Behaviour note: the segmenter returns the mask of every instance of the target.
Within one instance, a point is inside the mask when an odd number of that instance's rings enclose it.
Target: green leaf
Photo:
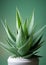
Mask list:
[[[7,24],[6,24],[6,21],[5,21],[5,24],[1,21],[3,26],[7,34],[8,37],[11,41],[15,42],[16,40],[14,36],[11,32]],[[6,25],[6,26],[5,25]]]
[[[34,55],[34,53],[31,53],[22,57],[27,58],[29,58],[27,59],[31,58],[32,55]]]
[[[16,37],[16,47],[19,48],[24,44],[25,40],[25,36],[23,32],[22,27],[21,26],[20,29],[19,28],[18,33]]]
[[[40,42],[43,36],[43,35],[38,36],[40,37],[36,37],[38,38],[34,41],[33,45],[34,44],[33,46],[36,47]]]
[[[9,51],[14,54],[14,55],[19,56],[19,54],[15,48],[13,47],[9,47],[3,43],[1,42],[0,41],[0,45],[5,49]]]
[[[18,9],[16,9],[16,24],[17,30],[20,28],[21,24],[21,17]]]
[[[14,36],[11,32],[8,26],[7,27],[8,31],[12,39],[16,42],[16,38]]]
[[[37,58],[35,57],[39,58],[42,58],[44,56],[36,55],[32,55],[31,59],[33,57]]]
[[[9,47],[1,42],[0,41],[0,45],[5,49],[8,51],[9,51],[14,54],[16,53],[13,53],[13,51],[9,49]]]
[[[24,21],[23,30],[25,35],[27,38],[28,34],[27,23],[27,18],[25,22]]]
[[[36,54],[39,52],[34,52],[29,54],[25,56],[22,57],[29,59],[33,57],[37,58],[36,57],[38,58],[43,56],[35,55]]]
[[[34,11],[31,19],[31,20],[29,24],[28,32],[29,36],[32,32],[34,24]]]
[[[22,45],[18,50],[18,52],[22,55],[26,55],[24,54],[28,53],[29,50],[32,44],[31,45],[32,41],[32,37],[31,37],[28,39],[27,40],[25,43],[25,44]]]
[[[8,42],[9,46],[14,47],[16,47],[16,42],[13,43],[8,37],[7,44]]]
[[[35,42],[33,42],[32,48],[31,46],[30,50],[32,53],[34,49],[35,51],[35,49],[39,44],[43,36],[42,34],[39,38],[38,36],[38,40],[37,38]]]
[[[40,34],[46,27],[46,25],[45,25],[33,35],[33,39],[34,38]]]
[[[10,47],[12,47],[12,45],[9,41],[8,39],[7,42]]]
[[[30,53],[33,53],[34,52],[40,48],[44,42],[45,41],[43,41],[39,43],[36,47],[32,48]]]

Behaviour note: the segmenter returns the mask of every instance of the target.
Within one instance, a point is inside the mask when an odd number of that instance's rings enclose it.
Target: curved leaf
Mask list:
[[[7,24],[6,24],[6,21],[5,21],[5,24],[1,21],[2,24],[6,32],[9,39],[12,41],[15,42],[16,40],[13,34],[11,32]],[[6,25],[6,26],[5,26]]]

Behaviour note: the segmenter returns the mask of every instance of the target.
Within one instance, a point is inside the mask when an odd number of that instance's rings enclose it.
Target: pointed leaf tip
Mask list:
[[[21,17],[18,9],[16,7],[16,25],[17,29],[19,29],[21,25]]]
[[[28,31],[29,35],[32,33],[34,22],[34,10],[31,18],[31,22],[30,20]]]

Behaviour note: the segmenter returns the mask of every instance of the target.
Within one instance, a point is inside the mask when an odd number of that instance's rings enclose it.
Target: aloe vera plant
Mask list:
[[[46,28],[46,25],[45,25],[40,29],[37,31],[35,31],[34,22],[34,10],[30,21],[30,23],[28,19],[24,20],[26,21],[22,23],[21,17],[19,12],[17,8],[16,13],[16,36],[13,35],[8,26],[5,19],[5,23],[4,24],[2,20],[1,22],[7,34],[8,40],[7,39],[8,47],[7,44],[5,44],[1,42],[0,43],[1,46],[12,53],[14,53],[12,54],[16,57],[21,57],[28,58],[32,57],[32,56],[37,54],[37,51],[37,50],[43,45],[41,44],[45,42],[42,40],[41,40],[43,36],[44,35],[40,33]],[[39,55],[37,55],[37,56],[38,56]]]

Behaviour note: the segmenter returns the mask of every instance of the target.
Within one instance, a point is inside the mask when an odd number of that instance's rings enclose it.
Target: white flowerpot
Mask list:
[[[19,57],[21,58],[17,58],[9,57],[8,60],[8,65],[39,65],[39,59],[37,58],[26,59]]]

